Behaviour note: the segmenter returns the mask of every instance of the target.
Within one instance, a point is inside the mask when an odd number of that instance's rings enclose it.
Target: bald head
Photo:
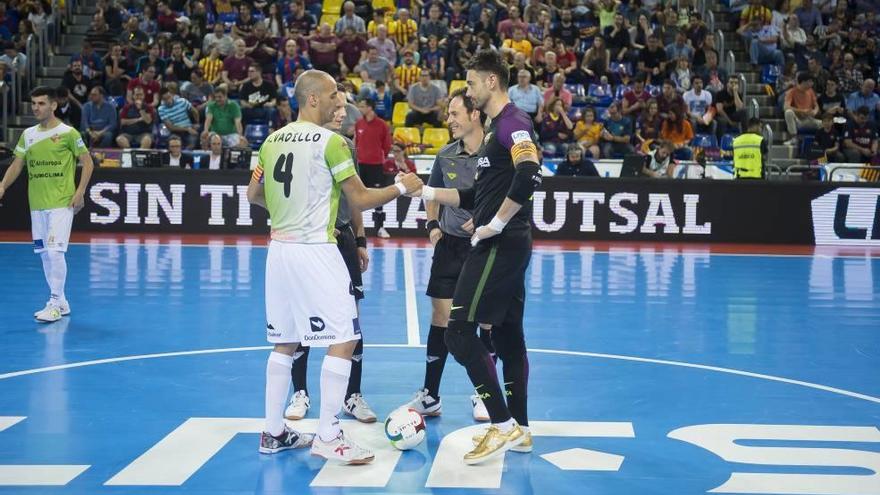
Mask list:
[[[297,80],[294,87],[294,95],[298,103],[302,117],[319,125],[323,125],[332,120],[336,105],[337,92],[337,85],[334,79],[327,73],[319,70],[309,70],[302,73]]]

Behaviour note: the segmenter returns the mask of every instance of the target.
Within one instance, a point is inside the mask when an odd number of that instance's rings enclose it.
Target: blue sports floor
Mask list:
[[[31,314],[45,303],[47,292],[40,263],[27,244],[0,245],[0,494],[32,494],[445,493],[680,495],[711,493],[880,494],[880,260],[871,256],[735,255],[631,245],[601,251],[587,244],[575,250],[536,248],[527,279],[526,331],[531,363],[530,406],[536,450],[531,454],[508,453],[503,462],[473,467],[460,464],[472,431],[469,384],[461,367],[450,358],[442,384],[443,416],[428,421],[427,441],[414,451],[398,453],[383,440],[381,424],[348,426],[357,438],[377,449],[377,463],[361,467],[328,466],[301,450],[266,457],[256,452],[262,422],[265,361],[263,285],[266,248],[244,240],[200,246],[100,241],[70,246],[67,293],[74,314],[50,326],[36,323]],[[424,295],[431,258],[430,248],[372,248],[361,320],[365,342],[364,395],[381,417],[407,400],[422,383],[431,302]],[[313,408],[298,428],[315,429],[320,351],[309,363]]]

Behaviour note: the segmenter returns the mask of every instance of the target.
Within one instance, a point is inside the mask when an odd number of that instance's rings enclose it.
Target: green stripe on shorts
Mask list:
[[[497,250],[497,246],[493,246],[490,250],[485,266],[479,281],[472,301],[468,315],[468,321],[473,321],[475,317],[475,312],[485,286],[487,280],[495,261]]]

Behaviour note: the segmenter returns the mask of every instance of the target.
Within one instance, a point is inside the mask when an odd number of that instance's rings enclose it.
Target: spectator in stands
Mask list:
[[[230,95],[237,96],[242,86],[248,80],[248,69],[255,61],[246,54],[247,48],[245,41],[237,38],[234,42],[234,50],[233,54],[225,58],[223,64],[223,69],[221,73],[221,81],[227,85]]]
[[[267,74],[274,74],[276,66],[276,57],[278,53],[275,40],[269,36],[268,30],[265,24],[261,22],[255,25],[252,34],[245,39],[246,47],[245,53],[256,62],[260,64],[262,73]]]
[[[157,109],[158,115],[161,121],[171,133],[180,137],[188,149],[193,149],[196,145],[198,141],[199,132],[197,128],[198,114],[189,102],[182,98],[177,97],[173,92],[164,87],[159,94],[160,103]]]
[[[224,168],[223,157],[223,141],[220,135],[216,133],[210,133],[208,137],[208,147],[209,153],[208,160],[208,170],[219,170]]]
[[[445,53],[440,47],[438,39],[435,35],[429,35],[427,46],[421,53],[422,66],[430,73],[432,79],[443,80],[446,73]]]
[[[636,123],[635,136],[639,145],[639,149],[646,152],[651,144],[659,138],[663,120],[659,112],[659,106],[656,99],[650,99],[646,104],[644,111],[638,117]]]
[[[539,128],[540,141],[543,148],[543,153],[545,157],[553,157],[563,154],[568,143],[572,141],[574,128],[575,126],[568,116],[564,104],[560,98],[551,96],[545,107],[545,116]]]
[[[799,129],[816,130],[822,123],[815,117],[820,113],[816,94],[812,88],[813,84],[812,76],[807,73],[801,73],[798,77],[796,86],[792,88],[786,93],[784,107],[784,116],[788,132],[791,137],[785,144],[790,145],[797,145],[797,134]]]
[[[535,72],[533,68],[528,64],[527,59],[522,53],[516,53],[513,59],[513,63],[510,67],[509,76],[509,81],[515,81],[518,79],[518,75],[521,70],[526,70],[530,76],[530,81],[534,81]]]
[[[564,80],[565,76],[564,72],[557,62],[557,55],[554,50],[546,53],[543,66],[538,66],[538,72],[535,81],[543,90],[552,87],[554,79],[556,75],[562,75]]]
[[[712,94],[703,90],[703,80],[699,75],[693,78],[693,88],[683,94],[683,99],[687,108],[688,117],[694,129],[698,132],[712,132],[715,110],[713,104]]]
[[[666,55],[667,60],[674,61],[684,57],[689,62],[693,59],[694,53],[694,48],[689,43],[685,32],[679,31],[675,37],[675,41],[665,47]]]
[[[706,64],[707,52],[713,51],[717,53],[718,49],[716,45],[716,41],[715,35],[711,33],[707,33],[701,44],[696,45],[692,62],[692,67],[698,70],[702,70]]]
[[[590,159],[585,159],[583,150],[578,144],[573,144],[568,147],[566,154],[566,159],[557,165],[555,176],[598,177],[601,176],[593,163]]]
[[[156,68],[153,66],[143,66],[140,77],[130,80],[127,88],[126,101],[132,98],[132,90],[137,87],[143,88],[145,96],[146,103],[155,107],[158,105],[158,98],[156,98],[160,90],[159,82],[155,80]]]
[[[310,39],[309,48],[309,57],[314,68],[333,74],[339,74],[337,39],[328,23],[322,23],[317,34]]]
[[[92,43],[88,41],[84,41],[80,53],[71,56],[71,61],[78,58],[83,64],[83,73],[88,77],[92,79],[100,78],[104,68],[103,62],[99,54],[94,49]]]
[[[244,39],[248,37],[252,34],[257,23],[252,14],[251,6],[244,2],[239,8],[239,14],[232,28],[232,36],[238,39]]]
[[[800,26],[808,33],[812,33],[818,27],[823,25],[822,17],[818,9],[813,4],[813,0],[803,0],[800,6],[794,10],[794,15],[798,18]]]
[[[613,18],[613,24],[603,29],[603,37],[610,52],[610,58],[617,62],[622,62],[626,60],[631,44],[629,32],[624,23],[624,18],[622,14],[616,13]]]
[[[553,78],[552,86],[544,92],[545,111],[549,106],[549,104],[552,99],[560,99],[562,102],[566,112],[570,109],[573,101],[573,95],[565,86],[565,76],[560,73],[556,73]]]
[[[169,161],[168,165],[171,167],[178,167],[182,169],[189,169],[193,168],[194,161],[192,155],[182,153],[182,141],[178,136],[174,135],[169,138],[168,145],[168,152]]]
[[[152,149],[153,138],[152,134],[154,125],[157,119],[155,109],[144,102],[144,93],[142,88],[138,87],[133,90],[133,99],[123,106],[119,113],[120,132],[115,141],[118,147],[125,149],[131,147],[133,143],[143,149]]]
[[[204,129],[201,135],[202,147],[207,147],[210,133],[215,133],[220,136],[225,146],[231,147],[242,146],[246,144],[243,127],[242,110],[238,103],[229,100],[225,88],[221,86],[215,90],[213,97],[206,107]]]
[[[644,111],[647,101],[652,97],[645,89],[646,78],[644,74],[639,74],[633,83],[632,87],[624,92],[621,100],[622,106],[622,113],[626,116],[637,116]]]
[[[579,146],[589,154],[591,158],[598,160],[600,157],[600,139],[604,128],[602,124],[596,121],[596,110],[592,107],[587,107],[583,110],[581,120],[577,122],[574,131],[574,138]]]
[[[818,97],[819,108],[822,113],[830,113],[836,118],[842,118],[845,120],[847,115],[846,108],[846,103],[843,95],[838,92],[838,81],[832,77],[826,81],[825,91]]]
[[[659,36],[656,33],[648,37],[648,43],[646,49],[640,52],[638,62],[638,71],[641,73],[648,73],[651,83],[656,85],[661,83],[665,76],[667,69],[666,65],[668,60],[666,52],[661,45]]]
[[[398,173],[416,173],[417,169],[414,161],[408,157],[406,150],[406,143],[399,141],[394,141],[391,147],[391,157],[387,158],[383,163],[383,173],[385,177],[385,183],[390,184],[394,182],[394,179]]]
[[[351,1],[346,1],[343,5],[343,14],[336,22],[334,30],[337,35],[342,35],[345,31],[345,30],[350,28],[359,35],[366,35],[366,24],[363,18],[355,14],[355,4]]]
[[[138,59],[136,67],[136,73],[141,74],[146,66],[154,66],[156,69],[156,79],[160,78],[165,72],[167,65],[166,61],[160,57],[160,47],[158,43],[154,43],[149,46],[148,53]]]
[[[285,26],[286,22],[279,3],[274,2],[268,6],[268,12],[264,20],[266,26],[270,37],[277,39],[285,35]],[[288,3],[288,8],[292,9],[292,5]]]
[[[695,11],[689,18],[687,27],[685,31],[687,38],[693,48],[705,46],[707,38],[712,37],[712,39],[709,43],[710,47],[714,48],[714,34],[709,32],[708,27],[703,20],[702,15]],[[695,59],[693,62],[694,66],[697,66]]]
[[[423,21],[419,28],[419,36],[421,44],[426,44],[431,35],[436,37],[441,45],[445,45],[448,34],[448,27],[445,20],[441,19],[441,10],[439,4],[433,2],[428,10],[428,18]]]
[[[631,143],[631,137],[633,134],[633,129],[632,118],[622,115],[619,103],[615,102],[608,107],[608,118],[605,123],[603,132],[601,137],[603,142],[601,147],[602,151],[602,156],[608,158],[621,157],[633,152],[633,147]]]
[[[71,98],[69,90],[63,86],[56,88],[57,103],[57,107],[55,112],[55,116],[72,127],[76,128],[81,125],[81,104],[75,98]]]
[[[714,99],[716,111],[716,120],[718,123],[718,133],[723,134],[728,133],[739,134],[742,125],[745,121],[746,117],[745,105],[740,88],[740,81],[736,76],[728,79],[726,88],[722,91],[715,94]]]
[[[356,68],[361,61],[368,48],[364,39],[357,36],[353,28],[347,27],[343,32],[342,38],[338,44],[338,62],[342,76],[345,77],[352,73],[357,74]]]
[[[662,46],[667,46],[673,44],[678,33],[682,31],[682,26],[679,25],[677,12],[670,7],[668,7],[663,13],[663,18],[664,22],[659,26],[655,33],[660,36]]]
[[[671,72],[670,78],[674,85],[675,90],[679,93],[683,93],[690,90],[693,76],[688,59],[684,57],[682,57],[678,59],[677,58],[675,67]]]
[[[286,20],[288,26],[293,26],[300,33],[307,35],[311,35],[318,25],[315,16],[305,10],[305,2],[302,0],[296,0],[291,5],[290,13]]]
[[[93,42],[97,42],[104,43],[114,41],[116,40],[116,36],[111,32],[109,24],[106,21],[102,12],[98,11],[94,15],[89,25],[89,28],[86,32],[86,40]],[[27,41],[27,36],[22,36],[19,38],[23,41]],[[19,49],[24,49],[24,45],[19,45]]]
[[[679,107],[675,106],[670,109],[661,127],[660,138],[667,141],[671,142],[675,148],[674,154],[678,159],[689,160],[694,156],[689,145],[694,136],[693,128]]]
[[[840,135],[833,122],[834,115],[830,113],[824,113],[822,119],[822,126],[816,133],[813,140],[812,149],[818,152],[825,161],[835,163],[845,162],[846,158],[842,150],[842,141]]]
[[[296,41],[292,39],[288,39],[285,43],[284,48],[284,55],[278,59],[275,72],[275,81],[277,86],[280,87],[286,83],[292,81],[298,69],[307,70],[312,69],[312,64],[307,58],[297,53],[297,48]]]
[[[728,80],[728,75],[725,69],[718,66],[718,53],[714,51],[710,51],[706,53],[706,63],[701,73],[701,77],[707,90],[714,95],[724,90]]]
[[[346,115],[342,122],[340,131],[339,132],[350,139],[354,139],[355,129],[356,124],[363,116],[359,106],[352,102],[358,101],[354,96],[354,88],[351,80],[346,80],[336,86],[343,89],[346,97],[345,111]],[[375,107],[372,112],[375,114]]]
[[[84,75],[82,63],[80,60],[73,60],[70,64],[69,68],[64,74],[62,80],[62,85],[69,90],[70,94],[81,103],[85,102],[91,88],[94,84],[91,79]]]
[[[386,83],[382,81],[376,81],[375,90],[371,93],[370,97],[375,103],[374,112],[382,119],[388,121],[392,119],[393,105],[390,91]]]
[[[123,54],[121,45],[117,43],[113,43],[103,60],[104,70],[104,86],[108,93],[113,96],[121,96],[125,95],[127,84],[131,79],[128,75],[129,66],[127,58]]]
[[[864,107],[869,108],[869,119],[874,122],[877,122],[878,115],[878,110],[880,110],[880,96],[875,92],[876,82],[872,79],[865,79],[862,84],[860,90],[854,92],[848,95],[846,99],[846,108],[849,109],[849,117],[854,118],[855,110]]]
[[[172,43],[178,42],[182,44],[185,54],[196,60],[201,57],[201,50],[202,44],[200,36],[196,34],[192,31],[192,22],[190,18],[186,16],[181,16],[176,19],[176,30],[171,39]]]
[[[843,55],[843,67],[838,70],[834,75],[840,84],[840,89],[842,93],[847,95],[859,90],[864,80],[864,76],[862,70],[855,65],[855,58],[852,53],[848,52]]]
[[[141,13],[135,16],[138,18],[138,28],[149,36],[152,37],[158,33],[158,24],[156,18],[156,14],[152,5],[148,4],[145,4]]]
[[[215,22],[212,32],[205,35],[202,44],[202,51],[206,54],[210,53],[212,45],[217,45],[218,50],[221,57],[229,56],[233,51],[234,46],[233,44],[234,40],[230,35],[225,32],[225,25],[221,22]]]
[[[501,51],[507,61],[511,61],[514,55],[518,53],[523,55],[528,58],[532,56],[533,47],[530,41],[525,36],[525,30],[521,27],[518,26],[513,29],[513,33],[512,37],[505,39],[501,46]]]
[[[739,24],[742,26],[747,25],[754,20],[757,20],[760,24],[772,22],[772,14],[771,10],[763,5],[761,0],[749,0],[749,5],[741,11]]]
[[[415,64],[412,50],[408,49],[404,51],[403,63],[397,66],[394,70],[394,85],[392,93],[392,97],[395,102],[404,100],[410,88],[413,84],[418,82],[422,70]]]
[[[795,56],[796,60],[802,60],[803,54],[805,50],[807,39],[807,35],[803,28],[800,27],[797,15],[790,15],[787,20],[783,25],[782,29],[781,46],[784,52]]]
[[[488,10],[492,18],[496,18],[497,7],[494,1],[490,3],[488,0],[476,0],[471,2],[468,11],[468,23],[472,25],[477,23],[484,11]]]
[[[399,51],[412,49],[411,44],[418,41],[418,26],[414,20],[410,17],[410,13],[408,9],[402,8],[398,10],[398,19],[389,23],[389,35],[394,39]]]
[[[531,79],[528,70],[522,68],[517,75],[517,84],[508,88],[508,95],[511,101],[519,108],[529,114],[532,119],[535,123],[540,123],[543,119],[543,113],[544,99],[541,90],[535,85],[530,83]]]
[[[165,73],[165,80],[170,81],[176,81],[180,82],[189,81],[193,70],[196,66],[195,62],[185,54],[182,42],[173,42],[172,46],[172,50]]]
[[[388,28],[385,24],[377,26],[376,31],[376,36],[371,38],[367,42],[368,46],[376,49],[379,56],[385,59],[393,65],[397,59],[397,48],[393,40],[388,35]]]
[[[89,93],[89,101],[83,105],[80,129],[84,132],[82,136],[86,137],[87,146],[105,148],[110,147],[113,141],[113,135],[117,126],[117,117],[115,107],[105,101],[105,90],[99,86],[94,86]]]
[[[119,40],[128,56],[130,60],[136,61],[147,52],[147,47],[149,40],[149,35],[140,29],[137,17],[133,16],[126,21],[125,28],[119,36]]]
[[[679,115],[686,115],[686,106],[682,97],[675,89],[674,83],[670,80],[666,79],[663,84],[661,93],[657,99],[661,117],[665,119],[672,110],[678,110]]]
[[[442,91],[435,85],[431,83],[430,75],[427,70],[422,70],[419,77],[419,83],[410,86],[407,96],[407,101],[411,110],[406,117],[406,126],[409,127],[421,126],[425,124],[429,124],[435,127],[440,127],[440,115],[444,102],[444,96]]]
[[[551,36],[552,26],[551,16],[548,10],[541,10],[537,15],[532,17],[528,22],[527,39],[531,42],[533,46],[540,46],[545,38]]]
[[[270,82],[263,79],[260,65],[254,62],[248,70],[249,77],[240,90],[240,103],[242,111],[242,120],[245,126],[257,123],[265,123],[272,127],[277,119],[276,97],[278,89]]]
[[[856,110],[853,119],[849,122],[847,130],[844,136],[844,152],[847,162],[854,163],[868,163],[875,159],[878,153],[878,134],[874,123],[869,121],[870,115],[870,110],[866,107],[861,107]]]
[[[171,33],[176,31],[176,26],[177,14],[169,7],[168,3],[164,1],[160,1],[158,4],[158,16],[156,20],[158,31],[166,33]]]
[[[383,165],[391,147],[391,134],[388,126],[382,119],[378,119],[374,111],[375,103],[368,99],[361,99],[358,103],[358,108],[363,116],[355,124],[355,132],[354,141],[359,164],[361,180],[368,187],[381,187],[385,185],[385,178],[383,172]],[[384,238],[391,237],[384,228],[384,214],[380,206],[373,212],[379,236]]]
[[[604,39],[600,36],[594,37],[592,46],[585,52],[582,60],[580,69],[585,75],[584,84],[596,83],[604,76],[608,75],[610,68],[610,51],[606,48]]]
[[[198,66],[204,77],[207,82],[213,85],[219,84],[223,82],[222,78],[224,67],[224,61],[221,57],[219,47],[215,44],[210,47],[206,57],[204,57],[198,62]]]
[[[673,158],[675,147],[670,141],[658,141],[655,149],[646,155],[643,167],[641,171],[642,175],[654,178],[672,178],[674,173],[675,165]]]
[[[785,60],[784,54],[779,48],[780,34],[780,30],[770,22],[761,25],[755,20],[748,27],[748,29],[741,29],[740,34],[751,39],[747,44],[749,48],[750,61],[753,66],[761,64],[773,64],[781,68],[784,64]]]
[[[818,94],[824,93],[825,89],[826,83],[830,76],[829,72],[823,68],[820,61],[816,58],[807,58],[807,73],[814,79],[814,91]]]
[[[508,18],[498,23],[497,31],[500,36],[501,41],[512,38],[514,30],[517,28],[521,28],[526,33],[528,29],[528,25],[522,20],[520,8],[516,5],[511,5],[508,9]]]

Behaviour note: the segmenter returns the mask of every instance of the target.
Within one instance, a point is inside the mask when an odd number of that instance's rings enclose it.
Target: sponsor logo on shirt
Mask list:
[[[511,134],[511,138],[514,144],[526,141],[532,141],[531,137],[528,131],[520,130],[521,131],[516,131]]]
[[[478,168],[487,168],[491,166],[491,164],[488,158],[489,157],[480,157],[477,163]]]

